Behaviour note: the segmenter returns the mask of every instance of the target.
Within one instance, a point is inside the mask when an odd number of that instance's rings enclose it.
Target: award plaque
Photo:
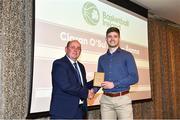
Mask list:
[[[102,72],[96,72],[95,71],[94,76],[93,86],[100,87],[101,87],[101,84],[104,80],[104,73]]]

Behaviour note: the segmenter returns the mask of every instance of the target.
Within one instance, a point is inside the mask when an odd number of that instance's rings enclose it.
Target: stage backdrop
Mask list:
[[[34,49],[34,62],[33,67],[32,90],[30,109],[30,113],[49,111],[50,102],[51,96],[52,85],[51,80],[51,74],[52,64],[55,59],[63,57],[65,54],[64,50],[67,42],[75,39],[79,41],[82,45],[82,52],[79,61],[84,64],[87,72],[87,77],[88,81],[92,80],[94,74],[97,70],[97,64],[99,56],[105,53],[107,49],[105,38],[105,33],[108,27],[113,26],[118,27],[121,32],[121,40],[120,44],[121,48],[130,52],[134,55],[136,63],[138,68],[139,78],[139,82],[131,87],[130,94],[133,100],[139,100],[151,98],[151,93],[149,71],[148,44],[147,19],[143,17],[111,3],[94,0],[79,0],[75,1],[69,0],[35,0],[35,26]],[[99,105],[99,100],[102,94],[102,90],[99,90],[94,99],[87,102],[89,106]]]

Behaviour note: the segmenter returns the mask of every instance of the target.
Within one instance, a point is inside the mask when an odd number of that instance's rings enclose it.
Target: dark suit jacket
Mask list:
[[[78,77],[76,72],[73,66],[67,57],[65,56],[64,58],[58,59],[53,62],[52,73],[52,86],[53,86],[51,102],[50,108],[50,112],[51,116],[57,116],[60,118],[73,118],[80,112],[82,112],[79,107],[79,101],[80,99],[84,101],[84,104],[87,108],[87,104],[86,100],[88,96],[88,88],[89,90],[92,86],[92,83],[87,84],[86,78],[86,74],[84,66],[80,63],[78,61],[79,66],[81,70],[84,86],[81,86],[78,80]]]

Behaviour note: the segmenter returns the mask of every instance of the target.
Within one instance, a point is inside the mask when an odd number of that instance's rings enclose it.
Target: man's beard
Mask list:
[[[119,43],[115,45],[110,45],[108,44],[109,47],[114,48],[118,47],[119,45]]]

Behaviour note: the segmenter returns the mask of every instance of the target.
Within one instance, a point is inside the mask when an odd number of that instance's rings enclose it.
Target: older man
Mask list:
[[[51,119],[80,119],[84,118],[85,114],[87,111],[87,103],[86,99],[88,98],[88,93],[90,98],[90,92],[89,90],[92,83],[92,82],[88,84],[86,80],[86,74],[84,66],[79,62],[77,60],[80,55],[81,51],[81,45],[77,40],[73,40],[68,42],[66,47],[65,48],[66,55],[63,58],[55,60],[53,63],[52,72],[52,84],[53,86],[51,103],[50,110]]]

